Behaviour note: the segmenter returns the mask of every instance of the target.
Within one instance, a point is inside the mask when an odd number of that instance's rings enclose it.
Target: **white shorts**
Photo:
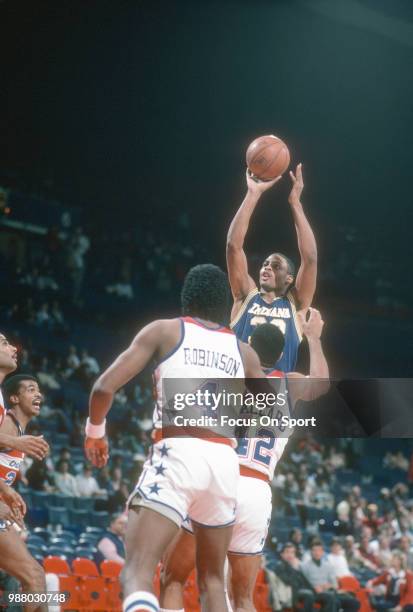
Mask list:
[[[256,555],[261,554],[263,549],[268,532],[272,510],[272,495],[270,485],[263,480],[251,477],[240,476],[238,484],[236,512],[235,517],[235,523],[228,551],[230,553],[244,555]],[[184,529],[193,534],[191,522],[187,520],[183,524]]]
[[[129,499],[129,507],[140,506],[149,508],[163,515],[177,523],[179,528],[187,517],[199,525],[209,527],[224,527],[234,523],[239,471],[238,458],[234,450],[228,445],[195,438],[167,438],[153,445],[146,461],[140,478]]]

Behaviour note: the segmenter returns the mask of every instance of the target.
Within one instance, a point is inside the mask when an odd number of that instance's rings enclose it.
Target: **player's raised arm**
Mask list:
[[[300,399],[309,401],[313,400],[327,392],[330,386],[329,379],[329,367],[322,348],[321,337],[322,331],[324,324],[319,311],[313,308],[309,308],[309,317],[307,321],[306,317],[307,311],[302,311],[296,314],[300,321],[302,332],[307,338],[308,342],[310,359],[310,370],[308,378],[302,374],[294,372],[287,374],[287,378],[295,380],[291,385],[290,392],[294,403]]]
[[[276,183],[282,177],[278,177],[272,181],[265,182],[254,180],[248,169],[246,175],[248,189],[247,193],[230,226],[227,236],[226,255],[229,280],[234,301],[241,303],[251,290],[255,287],[255,283],[249,274],[246,256],[244,250],[244,244],[251,217],[262,194]]]
[[[302,174],[302,164],[298,164],[295,175],[292,171],[289,172],[292,182],[292,188],[289,196],[289,200],[296,230],[301,261],[295,282],[294,292],[298,308],[303,309],[309,307],[312,302],[316,287],[317,269],[317,248],[314,234],[302,207],[301,196],[304,186]]]

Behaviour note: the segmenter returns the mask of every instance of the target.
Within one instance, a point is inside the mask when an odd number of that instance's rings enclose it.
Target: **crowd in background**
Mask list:
[[[146,318],[178,312],[179,290],[186,272],[191,266],[207,259],[207,239],[194,240],[189,216],[183,212],[177,219],[173,234],[162,224],[154,228],[152,219],[138,227],[120,232],[95,233],[72,221],[70,211],[59,209],[56,223],[41,234],[2,226],[0,281],[5,288],[0,307],[1,324],[19,346],[19,371],[36,375],[45,396],[40,417],[32,422],[31,432],[43,432],[51,445],[51,455],[42,463],[25,458],[20,485],[21,492],[38,492],[61,497],[92,500],[92,511],[107,513],[107,527],[111,515],[123,511],[128,494],[139,476],[150,441],[152,406],[151,380],[148,371],[116,394],[108,426],[112,450],[110,464],[98,472],[85,463],[82,451],[82,436],[86,415],[87,397],[94,379]],[[386,453],[366,440],[319,441],[309,438],[290,440],[273,482],[274,510],[265,552],[266,572],[283,577],[282,563],[288,563],[303,575],[311,592],[311,574],[305,569],[317,548],[335,576],[350,575],[371,586],[387,571],[393,577],[413,568],[413,505],[411,455],[413,448],[409,441],[401,442]],[[337,261],[329,262],[320,277],[327,287],[351,269],[361,284],[377,270],[369,299],[384,312],[404,314],[406,305],[391,283],[389,270],[372,253],[360,261],[360,239],[350,227],[340,231],[344,241],[355,243],[352,251],[344,250]],[[36,525],[36,514],[29,511],[28,520],[32,530]],[[378,589],[377,598],[388,596]]]

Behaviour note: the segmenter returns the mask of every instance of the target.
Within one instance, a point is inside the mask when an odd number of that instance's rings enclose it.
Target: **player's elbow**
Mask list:
[[[93,386],[92,390],[92,394],[103,395],[110,395],[116,392],[116,391],[110,383],[109,379],[101,375],[96,381]]]
[[[318,249],[314,248],[309,250],[304,254],[303,259],[304,262],[306,266],[317,266],[318,259],[317,250]]]
[[[226,250],[229,255],[239,252],[242,248],[242,245],[233,237],[229,234],[228,235],[226,245]]]

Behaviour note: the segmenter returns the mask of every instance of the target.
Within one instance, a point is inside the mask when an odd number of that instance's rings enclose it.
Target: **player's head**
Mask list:
[[[3,387],[6,401],[10,409],[17,408],[27,417],[30,418],[37,416],[40,412],[41,405],[43,398],[36,378],[30,375],[22,374],[18,374],[7,379]]]
[[[230,296],[228,280],[226,274],[218,267],[212,264],[201,264],[190,269],[185,278],[181,294],[181,299],[182,313],[189,316],[196,317],[221,324],[227,324],[229,315]]]
[[[281,253],[273,253],[265,259],[261,267],[259,280],[261,289],[265,291],[275,291],[284,294],[294,282],[295,276],[295,267],[293,262],[285,255]]]
[[[17,348],[10,344],[5,335],[0,332],[0,383],[6,375],[14,371],[17,367]]]
[[[284,336],[280,329],[276,326],[270,323],[263,323],[255,328],[251,336],[250,344],[257,354],[263,367],[268,368],[273,367],[280,357],[284,348],[285,341]]]

